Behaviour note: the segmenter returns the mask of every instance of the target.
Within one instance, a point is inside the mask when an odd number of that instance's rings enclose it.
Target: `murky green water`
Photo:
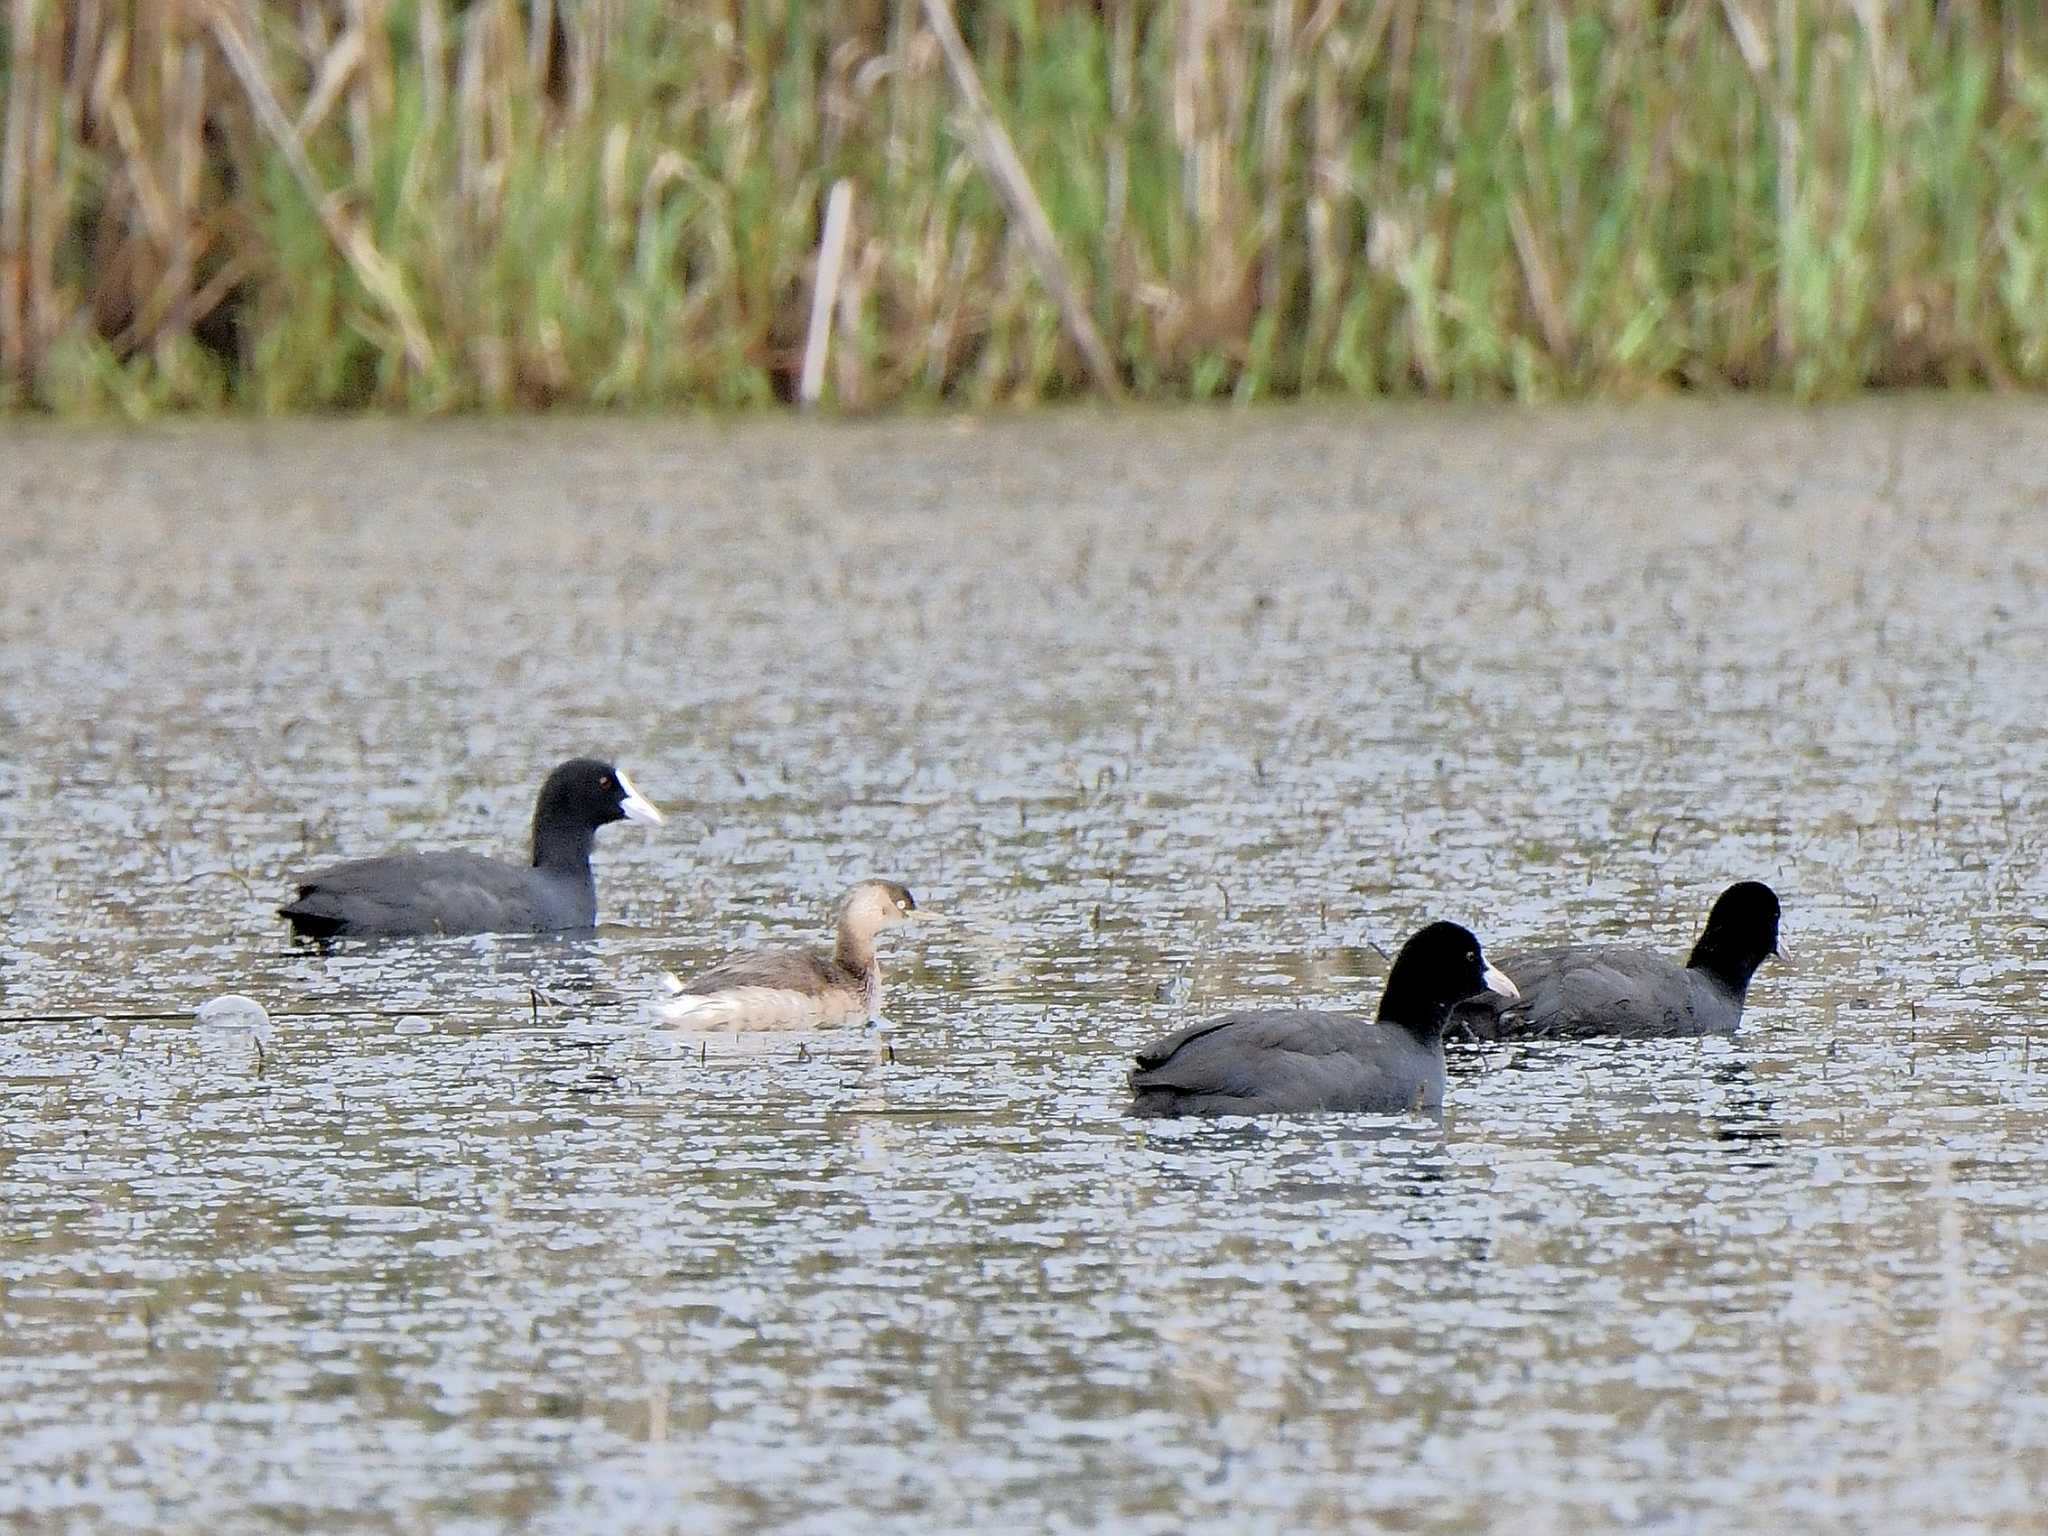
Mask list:
[[[2048,1488],[2048,899],[2041,787],[2048,751],[2048,414],[2025,406],[1912,402],[1815,414],[1741,407],[1574,415],[1206,415],[848,428],[348,426],[0,436],[0,1518],[22,1529],[514,1531],[1077,1529],[2036,1530]],[[1778,886],[1796,963],[1763,971],[1738,1040],[1465,1055],[1444,1122],[1142,1126],[1121,1117],[1124,1054],[1195,1010],[1247,1000],[1368,1001],[1400,936],[1439,915],[1494,939],[1641,934],[1682,950],[1720,886],[1742,876]],[[412,841],[512,851],[545,768],[585,749],[614,754],[673,820],[601,836],[597,936],[292,951],[269,912],[305,863]],[[845,884],[896,875],[961,923],[887,938],[897,1063],[854,1048],[694,1056],[648,1028],[655,970],[763,938],[812,938]],[[265,1061],[189,1016],[224,990],[265,1001],[279,1026]]]

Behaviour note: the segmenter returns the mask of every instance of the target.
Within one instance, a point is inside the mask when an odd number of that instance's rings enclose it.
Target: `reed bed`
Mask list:
[[[932,0],[0,0],[0,406],[49,410],[750,406],[814,395],[841,407],[1030,401],[1102,392],[1165,399],[1312,394],[1516,397],[1760,387],[1813,395],[1875,385],[2048,383],[2048,26],[2030,7],[1951,0],[993,0],[955,11]]]

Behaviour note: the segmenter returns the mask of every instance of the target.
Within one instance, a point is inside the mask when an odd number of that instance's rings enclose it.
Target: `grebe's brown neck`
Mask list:
[[[876,938],[881,930],[907,920],[915,911],[915,902],[906,888],[886,881],[865,881],[851,890],[840,904],[834,957],[837,965],[847,975],[858,977],[868,999],[871,1014],[880,1007],[881,975],[876,953]]]
[[[841,918],[835,949],[835,959],[839,966],[850,972],[861,974],[879,973],[874,931],[850,921],[850,916]]]

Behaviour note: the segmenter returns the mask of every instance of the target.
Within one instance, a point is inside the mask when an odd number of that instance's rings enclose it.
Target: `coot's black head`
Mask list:
[[[1779,953],[1780,902],[1771,888],[1761,882],[1743,881],[1730,886],[1715,902],[1705,928],[1688,961],[1688,967],[1711,972],[1740,995],[1763,960]]]
[[[1409,937],[1394,961],[1379,1006],[1378,1017],[1428,1040],[1440,1034],[1451,1007],[1468,998],[1490,990],[1510,999],[1520,996],[1512,981],[1485,961],[1478,939],[1470,930],[1452,922],[1435,922]]]
[[[536,806],[536,822],[593,829],[625,818],[653,825],[663,822],[662,812],[639,794],[625,774],[606,762],[581,757],[564,762],[551,773],[541,789]]]
[[[624,774],[611,765],[594,759],[573,759],[556,768],[544,783],[538,797],[532,831],[532,859],[535,866],[588,879],[590,856],[595,829],[623,818],[655,825],[663,820],[661,811],[639,794]]]

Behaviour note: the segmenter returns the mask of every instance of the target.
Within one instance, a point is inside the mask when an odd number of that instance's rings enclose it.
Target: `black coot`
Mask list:
[[[1499,964],[1521,992],[1518,1000],[1480,997],[1462,1004],[1453,1020],[1480,1038],[1492,1040],[1550,1036],[1687,1037],[1734,1034],[1741,1020],[1748,984],[1764,960],[1779,953],[1780,902],[1768,885],[1746,880],[1730,886],[1715,902],[1704,930],[1684,966],[1650,950],[1626,946],[1580,946],[1509,955]]]
[[[532,828],[530,864],[518,865],[465,852],[401,853],[335,864],[297,881],[298,898],[279,909],[299,938],[384,937],[546,931],[594,927],[597,895],[590,860],[597,828],[623,818],[650,824],[662,821],[661,811],[640,795],[623,773],[601,760],[573,759],[553,770],[539,792]]]
[[[1438,921],[1413,934],[1395,958],[1374,1020],[1356,1014],[1284,1010],[1246,1010],[1211,1019],[1152,1043],[1139,1052],[1129,1078],[1137,1116],[1231,1116],[1316,1111],[1388,1113],[1441,1105],[1444,1089],[1443,1025],[1455,1003],[1491,988],[1512,995],[1513,985],[1484,961],[1477,937],[1458,924]]]

